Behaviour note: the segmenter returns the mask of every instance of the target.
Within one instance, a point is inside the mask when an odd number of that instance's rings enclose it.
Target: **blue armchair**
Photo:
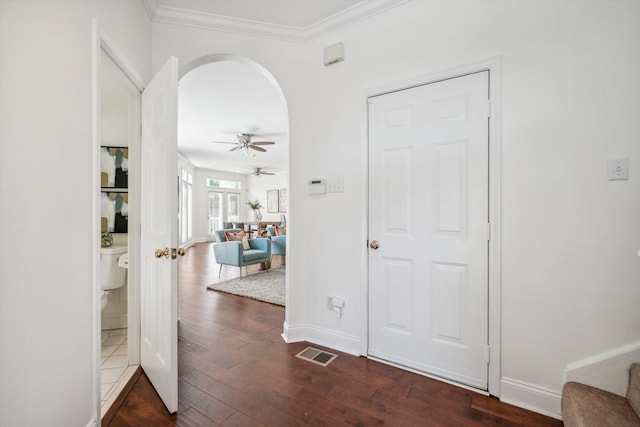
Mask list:
[[[217,243],[213,245],[213,249],[216,261],[220,265],[219,276],[220,277],[223,265],[231,265],[240,267],[240,277],[242,277],[242,267],[245,266],[260,263],[268,263],[271,259],[271,241],[268,239],[248,239],[250,249],[243,250],[243,244],[239,241],[226,241],[225,232],[236,232],[240,229],[227,229],[225,230],[216,230],[215,233]]]
[[[275,227],[267,227],[267,232],[270,237],[271,242],[271,255],[279,255],[286,256],[286,241],[287,235],[276,235]]]

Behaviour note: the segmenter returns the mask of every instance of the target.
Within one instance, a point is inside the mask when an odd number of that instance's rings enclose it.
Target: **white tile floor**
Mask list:
[[[107,411],[126,383],[136,369],[136,366],[129,366],[127,352],[127,329],[120,329],[106,330],[102,331],[101,362],[101,407],[103,415]]]

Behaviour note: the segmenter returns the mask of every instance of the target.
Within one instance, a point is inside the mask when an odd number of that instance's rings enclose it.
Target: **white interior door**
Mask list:
[[[178,200],[177,147],[177,125],[178,59],[172,57],[155,76],[142,94],[141,237],[141,365],[169,411],[176,412],[177,408],[177,264],[175,260],[175,250],[178,238],[177,204]],[[156,256],[156,250],[166,251],[167,255]]]
[[[488,376],[488,236],[488,71],[465,76],[370,98],[369,113],[369,239],[378,241],[378,249],[369,248],[369,355],[485,390]]]

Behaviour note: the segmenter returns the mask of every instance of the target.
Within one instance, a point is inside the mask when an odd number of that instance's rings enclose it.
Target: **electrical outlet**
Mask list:
[[[345,304],[345,299],[340,297],[333,297],[329,296],[328,299],[327,306],[328,310],[333,311],[336,315],[337,318],[342,318],[343,311]]]
[[[329,310],[333,310],[335,308],[344,308],[345,304],[345,299],[340,297],[330,297],[332,296],[328,297],[327,307]]]

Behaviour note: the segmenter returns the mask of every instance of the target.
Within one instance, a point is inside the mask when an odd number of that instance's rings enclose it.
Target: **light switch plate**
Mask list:
[[[609,159],[609,180],[629,180],[629,158],[621,158],[619,159]]]
[[[326,188],[327,193],[333,193],[344,192],[344,180],[342,179],[328,179],[327,182],[327,190]]]

